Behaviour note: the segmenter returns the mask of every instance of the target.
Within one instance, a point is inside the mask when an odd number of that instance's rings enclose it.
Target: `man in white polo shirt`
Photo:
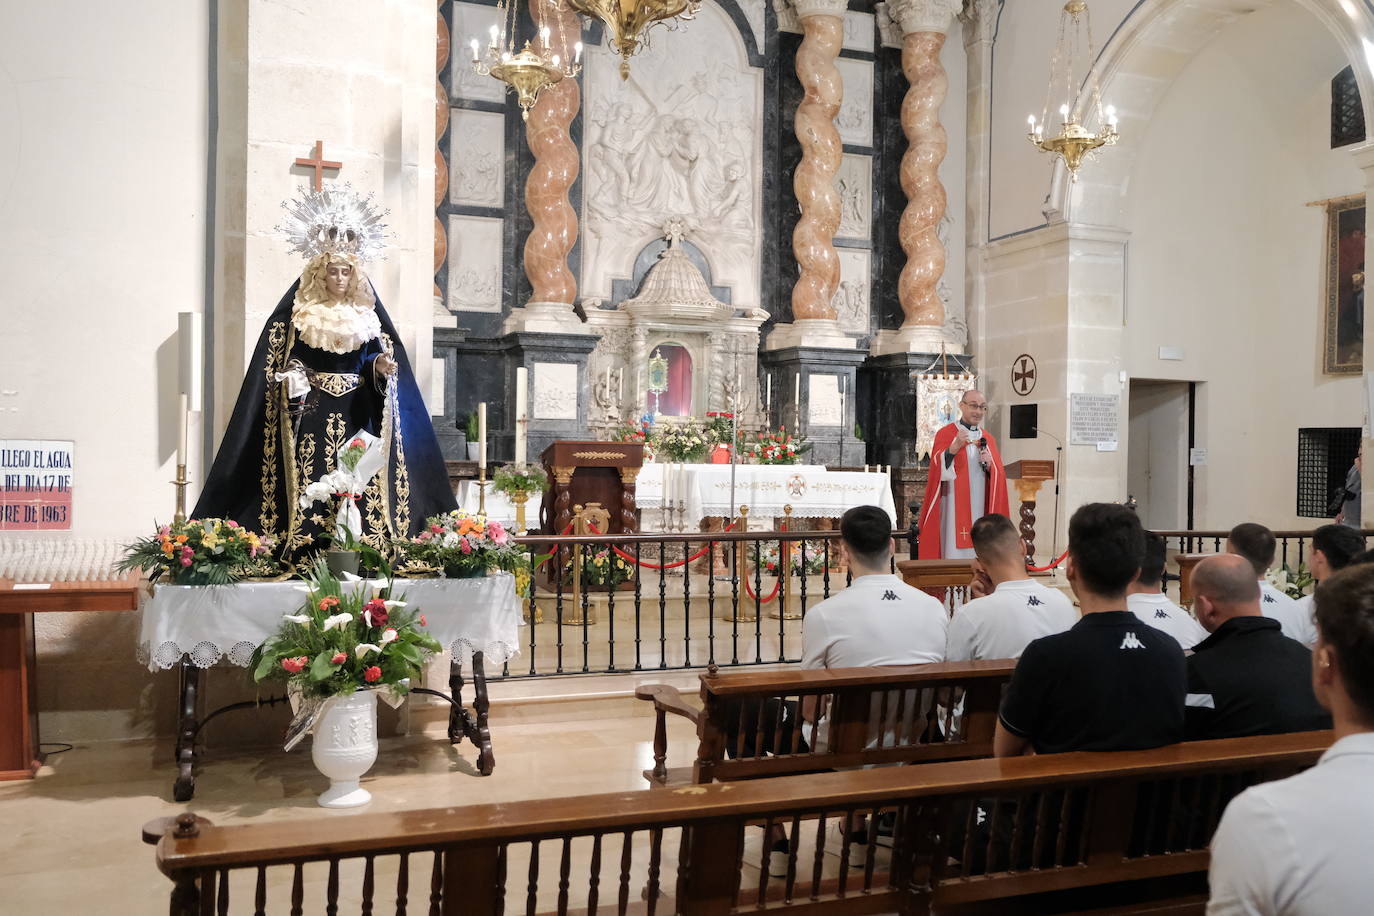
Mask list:
[[[1358,529],[1338,524],[1329,524],[1315,529],[1312,536],[1309,566],[1313,578],[1319,583],[1350,564],[1354,558],[1365,550],[1364,538]],[[1304,620],[1314,620],[1313,595],[1309,594],[1295,600]],[[1315,623],[1307,635],[1315,639]],[[1308,649],[1312,648],[1312,644],[1308,643]]]
[[[1314,622],[1293,599],[1275,588],[1264,579],[1274,562],[1276,553],[1276,539],[1267,527],[1254,523],[1243,523],[1232,528],[1227,541],[1226,552],[1242,556],[1251,563],[1259,582],[1261,593],[1261,611],[1264,617],[1279,620],[1283,635],[1309,646],[1315,643]]]
[[[970,533],[976,556],[974,563],[975,574],[984,573],[994,589],[990,594],[970,601],[957,610],[949,625],[945,661],[1018,658],[1030,640],[1065,631],[1078,622],[1079,614],[1065,594],[1031,579],[1026,570],[1023,544],[1015,526],[1004,514],[988,514],[976,521]]]
[[[1153,532],[1145,531],[1145,552],[1140,572],[1127,591],[1127,609],[1143,622],[1172,636],[1184,650],[1189,650],[1207,638],[1209,634],[1192,616],[1168,599],[1161,589],[1167,553],[1165,538]]]

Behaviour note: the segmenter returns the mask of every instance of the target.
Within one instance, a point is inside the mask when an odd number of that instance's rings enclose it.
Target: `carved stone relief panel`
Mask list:
[[[843,33],[843,48],[863,52],[872,53],[875,49],[875,26],[873,14],[851,11],[847,11],[844,16]]]
[[[451,24],[451,37],[452,91],[456,98],[497,102],[504,100],[505,84],[489,76],[478,75],[472,68],[470,42],[475,37],[483,50],[488,46],[491,26],[500,26],[501,14],[497,7],[456,1],[453,5],[453,20]]]
[[[844,154],[836,178],[836,187],[841,199],[841,220],[837,236],[844,238],[868,240],[871,236],[871,188],[872,158],[864,155]]]
[[[612,299],[612,280],[633,277],[634,259],[672,217],[682,218],[689,236],[709,261],[713,284],[730,288],[732,304],[745,308],[759,305],[762,226],[761,169],[762,71],[749,65],[744,40],[733,22],[717,5],[707,3],[692,24],[637,55],[627,81],[619,78],[619,57],[602,45],[590,47],[584,57],[583,271],[580,287],[583,297]]]
[[[766,0],[738,0],[738,4],[744,13],[750,25],[754,35],[755,47],[758,53],[763,54],[765,43],[764,29],[765,25],[765,10]]]
[[[501,281],[503,220],[495,218],[453,215],[449,217],[448,266],[449,274],[447,307],[453,311],[501,312]]]
[[[500,207],[504,204],[504,113],[453,109],[450,134],[450,198],[453,203],[477,206]]]
[[[832,302],[836,308],[837,319],[844,331],[863,334],[869,334],[871,262],[871,252],[864,249],[838,248],[841,271],[841,281]]]
[[[533,419],[544,420],[576,420],[578,416],[578,366],[574,363],[535,362],[533,366]]]
[[[808,426],[838,427],[842,425],[842,408],[840,390],[841,376],[832,374],[811,374],[808,379]]]
[[[843,76],[844,96],[841,109],[836,119],[836,125],[843,143],[866,147],[873,146],[872,130],[873,94],[873,66],[871,62],[840,57],[835,63]]]

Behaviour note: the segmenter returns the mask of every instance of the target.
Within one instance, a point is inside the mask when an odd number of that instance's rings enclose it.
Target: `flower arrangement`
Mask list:
[[[639,424],[622,423],[612,431],[610,441],[645,445],[645,461],[654,461],[654,439],[652,423],[646,420],[641,420]]]
[[[360,429],[337,453],[337,467],[305,487],[299,500],[300,508],[305,509],[317,502],[336,500],[335,522],[332,534],[332,547],[337,550],[358,550],[362,523],[357,503],[368,484],[384,462],[380,439]]]
[[[1273,587],[1294,599],[1302,597],[1313,585],[1315,580],[1308,566],[1304,563],[1300,562],[1295,570],[1286,563],[1277,569],[1272,569],[1266,573],[1266,579]]]
[[[807,541],[803,542],[789,542],[788,572],[792,575],[804,574],[809,575],[824,573],[825,568],[825,550],[822,542]],[[767,574],[777,576],[780,565],[781,551],[777,543],[750,546],[747,555],[750,573],[758,566]],[[805,561],[804,568],[802,561],[803,543],[805,552]]]
[[[583,551],[582,584],[592,586],[608,586],[613,588],[633,577],[633,567],[623,559],[613,553],[609,547]]]
[[[411,678],[418,677],[427,658],[444,647],[423,629],[428,624],[423,614],[390,597],[390,569],[383,568],[385,576],[370,597],[362,586],[346,590],[322,562],[317,562],[308,580],[309,596],[295,614],[285,615],[277,632],[255,651],[251,664],[253,681],[283,680],[299,689],[305,698],[325,698],[362,689],[385,687],[404,693]]]
[[[704,461],[714,441],[708,437],[708,433],[694,422],[665,425],[655,441],[656,452],[669,462],[678,463],[698,463]]]
[[[242,527],[236,521],[214,518],[206,518],[161,526],[155,535],[140,539],[126,546],[126,555],[116,566],[117,571],[125,573],[140,570],[148,574],[151,582],[163,577],[178,585],[213,585],[230,584],[245,576],[275,576],[281,568],[271,556],[272,541]]]
[[[734,437],[734,413],[727,411],[709,411],[706,415],[705,433],[709,438],[712,445],[721,444],[731,447]]]
[[[493,479],[493,491],[510,494],[519,493],[531,494],[546,492],[549,486],[548,477],[540,466],[529,464],[514,464],[504,466],[496,470]]]
[[[800,456],[811,448],[810,444],[801,438],[796,438],[787,433],[785,426],[780,426],[777,432],[765,432],[759,433],[756,440],[745,444],[743,457],[757,464],[770,465],[790,465],[798,463]]]
[[[461,578],[482,575],[491,570],[516,571],[528,568],[529,560],[527,553],[510,539],[510,535],[501,523],[479,515],[456,510],[427,519],[427,528],[414,538],[397,542],[396,547],[409,568],[421,567],[443,572],[447,578]]]

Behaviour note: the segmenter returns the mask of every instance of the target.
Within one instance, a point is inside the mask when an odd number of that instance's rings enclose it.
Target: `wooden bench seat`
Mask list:
[[[776,776],[874,764],[911,763],[990,756],[1000,696],[1015,667],[1013,659],[891,667],[719,673],[713,669],[701,676],[700,708],[687,701],[675,687],[645,684],[635,694],[655,705],[654,767],[644,773],[652,785],[671,786]],[[700,742],[693,766],[668,769],[666,715],[682,716],[695,724]],[[805,740],[794,713],[808,703],[828,710],[821,740]],[[962,697],[962,706],[951,707],[950,699]]]
[[[889,913],[1200,912],[1210,840],[1227,801],[1250,784],[1285,776],[1314,764],[1333,739],[1329,731],[1179,744],[1149,751],[1070,754],[944,762],[621,793],[444,808],[216,827],[182,814],[157,843],[157,866],[173,881],[171,916],[285,911],[400,912],[494,916],[498,913],[641,912],[724,915],[771,910],[815,914]],[[848,865],[849,842],[827,843],[827,826],[853,814],[875,819],[884,810],[897,813],[891,850],[869,843],[859,866]],[[757,823],[780,824],[796,839],[786,878],[769,877]]]

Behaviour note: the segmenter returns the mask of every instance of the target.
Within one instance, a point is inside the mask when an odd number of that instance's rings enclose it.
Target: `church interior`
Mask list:
[[[1017,575],[1063,596],[1087,620],[1079,508],[1126,507],[1145,543],[1140,577],[1205,638],[1220,554],[1245,552],[1246,522],[1268,533],[1267,587],[1299,602],[1320,654],[1311,601],[1337,524],[1363,538],[1361,464],[1374,387],[1364,369],[1365,192],[1374,175],[1374,6],[1358,0],[168,0],[116,4],[0,2],[0,243],[7,352],[0,368],[0,816],[0,896],[30,913],[441,913],[1034,912],[1204,913],[1211,839],[1240,789],[1307,771],[1333,742],[1329,729],[1069,753],[1001,754],[1017,659],[963,654],[850,665],[816,661],[817,615],[919,593],[941,608],[940,633],[995,585],[985,515],[1006,516]],[[893,554],[871,569],[848,526],[860,506]],[[900,585],[862,593],[869,573]],[[1158,541],[1163,574],[1144,575]]]

